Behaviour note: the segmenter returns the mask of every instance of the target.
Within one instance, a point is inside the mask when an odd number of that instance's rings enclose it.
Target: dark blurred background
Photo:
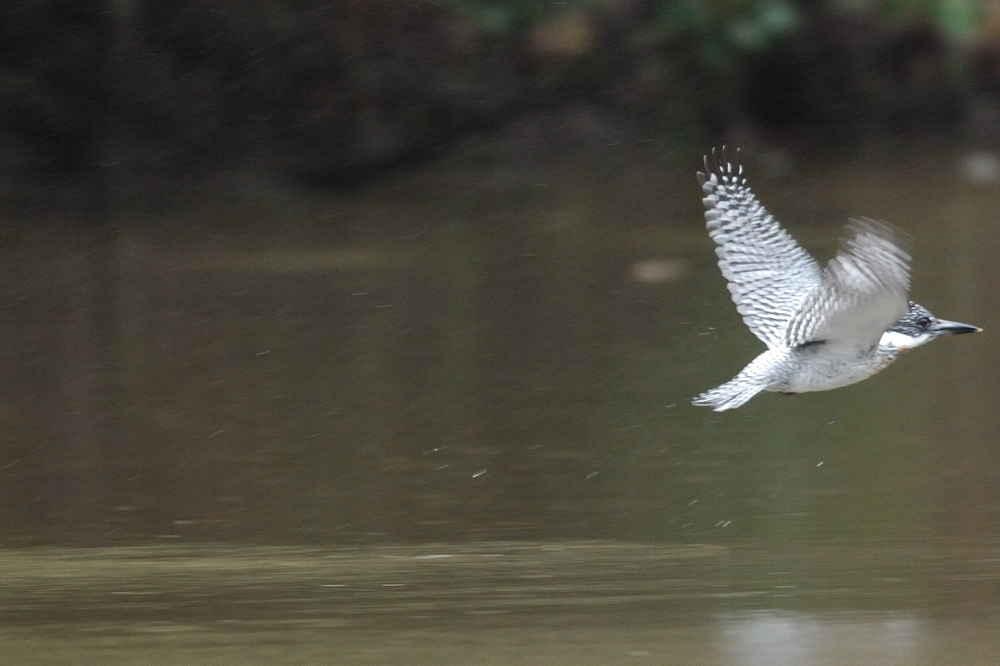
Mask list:
[[[133,179],[208,172],[239,165],[306,184],[335,185],[376,177],[386,169],[439,158],[465,137],[484,133],[534,152],[655,138],[668,146],[726,142],[746,147],[804,142],[854,147],[876,135],[963,136],[979,145],[1000,139],[1000,23],[991,4],[960,0],[828,1],[569,0],[565,2],[465,0],[340,0],[333,2],[246,0],[27,0],[5,0],[0,11],[0,167],[5,184],[40,178],[63,185],[80,178],[123,183]]]

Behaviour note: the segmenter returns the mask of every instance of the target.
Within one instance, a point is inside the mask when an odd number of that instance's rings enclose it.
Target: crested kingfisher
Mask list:
[[[721,411],[740,407],[762,390],[791,394],[838,388],[864,380],[889,365],[899,355],[944,334],[961,334],[981,331],[976,326],[939,319],[908,298],[911,258],[905,233],[886,223],[868,219],[850,220],[837,255],[822,268],[763,207],[748,186],[738,159],[731,163],[714,151],[704,159],[705,172],[696,174],[704,194],[705,217],[709,234],[717,245],[718,264],[745,324],[768,347],[733,379],[694,398],[693,404]]]

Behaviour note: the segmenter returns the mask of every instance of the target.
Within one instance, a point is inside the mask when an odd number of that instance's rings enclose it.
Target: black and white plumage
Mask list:
[[[738,407],[763,390],[791,393],[826,390],[858,382],[881,370],[902,353],[947,332],[953,334],[979,331],[977,327],[936,319],[924,308],[909,301],[910,267],[909,236],[889,224],[868,219],[851,220],[836,256],[823,269],[779,224],[762,206],[748,186],[739,162],[730,163],[714,153],[705,158],[705,173],[699,173],[708,232],[717,245],[718,264],[745,324],[769,347],[732,380],[695,398],[693,404],[713,407],[717,412]]]

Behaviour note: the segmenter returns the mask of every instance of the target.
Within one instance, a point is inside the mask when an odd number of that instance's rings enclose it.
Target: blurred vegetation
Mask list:
[[[311,181],[332,182],[372,175],[385,166],[433,155],[469,132],[502,131],[526,113],[577,109],[555,126],[579,129],[565,144],[648,126],[680,142],[746,123],[778,128],[805,124],[842,133],[854,127],[893,129],[954,124],[979,95],[1000,89],[1000,61],[992,36],[989,6],[969,0],[567,0],[561,3],[526,0],[337,0],[9,0],[0,6],[0,166],[5,173],[72,174],[112,163],[132,171],[212,169],[249,160],[270,170]]]
[[[698,46],[699,54],[706,65],[714,69],[719,69],[735,64],[744,54],[761,52],[776,40],[790,34],[801,25],[802,13],[797,4],[786,0],[768,0],[764,2],[741,2],[705,3],[694,0],[680,0],[676,2],[661,2],[657,15],[657,26],[669,36],[689,35]]]
[[[748,54],[759,53],[778,40],[793,33],[801,27],[805,12],[863,12],[889,21],[924,22],[945,38],[958,42],[966,42],[972,39],[982,27],[988,15],[985,3],[972,0],[834,0],[828,3],[787,0],[650,0],[646,3],[610,0],[567,0],[563,2],[544,2],[536,0],[448,0],[448,5],[472,18],[481,30],[495,34],[511,34],[549,20],[555,15],[576,9],[599,11],[631,7],[646,14],[651,24],[667,38],[692,38],[698,45],[699,53],[707,65],[717,68],[733,65]]]

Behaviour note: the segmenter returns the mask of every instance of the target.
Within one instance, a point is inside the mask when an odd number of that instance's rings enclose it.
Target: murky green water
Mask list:
[[[641,659],[656,663],[725,664],[995,664],[1000,546],[923,540],[914,542],[793,542],[780,549],[742,541],[729,546],[640,544],[615,542],[489,542],[341,548],[201,546],[14,550],[0,556],[3,574],[1,663],[322,663],[373,664],[554,663],[617,664]]]
[[[792,398],[766,393],[736,412],[717,414],[690,406],[690,397],[727,380],[761,350],[734,312],[703,226],[693,157],[598,166],[580,160],[516,168],[457,159],[351,193],[311,195],[234,176],[153,198],[140,190],[114,191],[101,226],[12,205],[0,236],[0,488],[0,619],[5,649],[0,663],[398,663],[987,664],[1000,654],[1000,467],[997,462],[996,310],[998,189],[963,183],[956,154],[800,165],[795,178],[777,180],[749,173],[760,197],[806,247],[825,260],[846,217],[866,215],[894,222],[916,236],[914,298],[942,317],[981,325],[985,334],[935,341],[860,385]]]
[[[641,544],[614,542],[478,542],[474,544],[327,548],[219,546],[163,546],[120,548],[14,550],[0,556],[3,573],[2,637],[7,648],[0,663],[134,663],[139,655],[145,663],[415,663],[628,663],[641,658],[657,663],[730,664],[879,664],[994,663],[997,646],[995,599],[1000,587],[1000,546],[939,541],[898,542],[794,542],[781,550],[741,541],[730,546]]]

